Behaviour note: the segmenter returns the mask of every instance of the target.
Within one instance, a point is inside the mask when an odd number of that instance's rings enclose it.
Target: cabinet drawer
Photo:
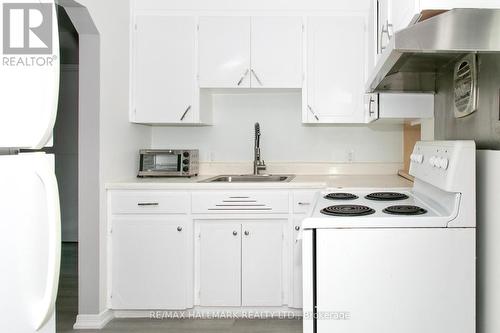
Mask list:
[[[232,191],[230,192],[196,192],[192,194],[192,212],[195,213],[288,213],[289,199],[288,192],[281,191],[275,192],[254,192]]]
[[[308,213],[313,207],[315,203],[318,191],[297,191],[293,193],[293,212],[296,213]]]
[[[188,193],[182,192],[143,191],[120,191],[111,193],[111,213],[116,214],[186,214],[189,210],[189,197]]]

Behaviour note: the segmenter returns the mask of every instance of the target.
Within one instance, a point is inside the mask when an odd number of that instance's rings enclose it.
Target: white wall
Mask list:
[[[256,121],[260,123],[262,132],[261,143],[263,159],[270,162],[347,162],[352,155],[352,162],[375,162],[400,163],[402,159],[402,125],[339,125],[333,126],[301,125],[301,97],[299,93],[253,93],[251,94],[237,94],[215,95],[214,102],[214,125],[209,127],[154,127],[152,141],[153,148],[199,148],[201,161],[219,161],[238,162],[253,160],[253,126]]]
[[[60,87],[60,95],[57,118],[54,130],[54,144],[53,149],[55,156],[55,171],[58,181],[60,197],[61,215],[61,234],[63,242],[76,242],[78,239],[78,134],[78,66],[74,65],[67,65],[61,64]]]
[[[134,177],[137,173],[138,161],[138,149],[149,146],[151,137],[151,128],[129,123],[128,114],[129,79],[129,23],[130,19],[129,0],[78,0],[81,4],[87,7],[100,33],[101,42],[100,47],[101,52],[100,61],[101,76],[100,81],[100,215],[101,227],[106,215],[105,195],[104,184],[111,181]],[[86,292],[79,291],[79,314],[97,314],[105,308],[105,295],[100,293],[100,286],[105,278],[104,269],[107,263],[96,260],[86,263]],[[99,248],[99,239],[86,239],[87,244],[94,242],[94,250]],[[105,233],[100,229],[100,238],[104,237]]]

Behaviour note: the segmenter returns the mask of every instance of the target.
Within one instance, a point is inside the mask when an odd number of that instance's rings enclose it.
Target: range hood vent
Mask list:
[[[402,92],[436,92],[436,76],[440,69],[454,64],[468,54],[500,52],[500,39],[498,35],[500,28],[500,9],[453,9],[427,19],[395,33],[381,57],[367,83],[366,89],[368,93],[389,91]]]

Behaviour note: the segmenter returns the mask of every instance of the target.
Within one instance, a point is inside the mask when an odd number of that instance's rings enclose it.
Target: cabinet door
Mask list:
[[[112,255],[111,259],[112,275],[111,301],[113,309],[183,309],[187,308],[188,280],[188,263],[192,261],[188,253],[188,237],[192,237],[188,231],[186,217],[166,218],[146,216],[133,216],[113,218],[111,239],[112,245]]]
[[[392,31],[393,26],[390,17],[391,17],[390,13],[391,7],[390,0],[377,0],[377,44],[378,54],[381,54],[387,46],[389,42]],[[396,0],[399,1],[407,1],[405,0]]]
[[[196,22],[194,17],[168,16],[161,16],[149,15],[136,17],[136,28],[134,37],[133,66],[133,104],[132,121],[142,123],[188,123],[197,122],[199,117],[197,115],[198,106],[195,100],[196,76],[195,70],[196,60],[195,54]]]
[[[210,222],[200,224],[200,244],[199,248],[200,258],[200,269],[199,273],[200,285],[200,306],[241,306],[241,227],[240,223],[223,222]]]
[[[249,222],[242,225],[242,273],[241,306],[281,306],[283,302],[282,288],[282,263],[283,241],[283,224],[278,221],[272,221],[268,222]]]
[[[298,88],[302,87],[303,72],[303,23],[301,17],[252,17],[251,40],[251,62],[252,72],[251,87],[279,88]]]
[[[366,48],[366,35],[365,28],[367,19],[363,16],[340,16],[338,17],[312,17],[308,19],[307,48],[307,85],[306,102],[304,106],[304,121],[315,123],[364,123],[364,112],[363,107],[365,72]]]
[[[199,20],[199,83],[200,87],[230,88],[231,87],[250,87],[250,42],[251,28],[250,17],[201,17]]]
[[[302,244],[302,239],[297,239],[301,231],[301,224],[305,216],[299,216],[294,218],[292,237],[292,279],[291,283],[292,287],[292,294],[291,301],[289,306],[293,308],[302,308]]]
[[[419,14],[418,1],[416,0],[396,0],[391,2],[391,10],[392,22],[394,25],[394,31],[397,31],[406,28],[414,19],[418,18]]]

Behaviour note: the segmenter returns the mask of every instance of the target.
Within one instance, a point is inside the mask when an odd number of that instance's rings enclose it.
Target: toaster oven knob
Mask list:
[[[187,151],[183,153],[183,157],[187,158],[188,157],[190,156],[189,151],[188,153]]]
[[[188,172],[189,171],[189,167],[188,166],[184,166],[183,169],[184,172]]]
[[[184,159],[183,162],[184,166],[185,165],[189,164],[189,160],[188,159]]]

